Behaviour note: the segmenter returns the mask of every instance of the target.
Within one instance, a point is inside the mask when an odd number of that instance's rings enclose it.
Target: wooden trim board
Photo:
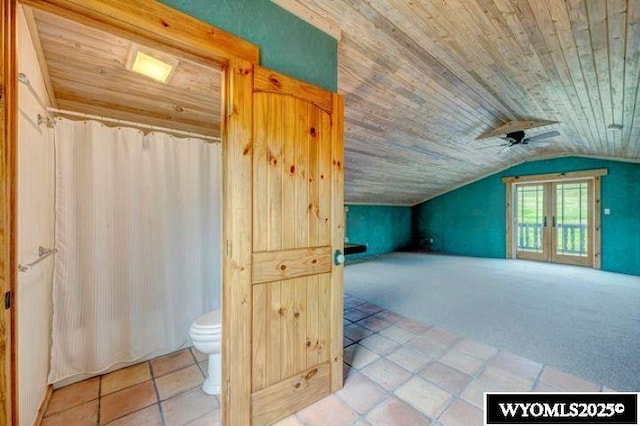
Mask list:
[[[47,409],[53,393],[53,385],[49,384],[47,390],[39,408],[36,419],[34,423],[36,425],[40,425],[43,419]]]
[[[17,5],[16,0],[2,0],[0,7],[2,22],[0,32],[0,166],[0,302],[0,308],[0,425],[17,425],[19,421],[18,417],[17,348],[16,330],[17,318],[16,294],[17,272],[16,252],[17,242],[17,201],[16,196],[17,184],[16,180],[17,172],[17,77]],[[13,301],[11,309],[4,309],[5,293],[9,293]]]
[[[255,64],[259,63],[259,50],[257,46],[185,14],[154,0],[139,1],[121,0],[21,0],[21,3],[121,36],[133,41],[174,54],[187,55],[192,59],[207,64],[215,63],[223,67],[230,59],[242,59]]]
[[[601,169],[597,169],[580,171],[552,173],[545,174],[504,177],[500,180],[504,183],[511,182],[519,183],[528,182],[542,182],[551,181],[570,180],[584,178],[590,178],[598,176],[604,176],[608,174],[608,170],[605,168]]]
[[[252,143],[253,87],[253,64],[243,60],[231,60],[225,74],[225,97],[227,101],[223,118],[223,229],[222,233],[223,249],[222,323],[224,331],[222,335],[222,423],[230,425],[249,425],[251,421],[251,381],[252,283],[252,205],[253,201],[252,186],[253,147]]]
[[[263,283],[322,273],[330,272],[332,263],[331,252],[331,247],[326,246],[324,247],[306,248],[289,250],[258,252],[253,254],[253,264],[252,268],[253,278],[253,284]]]
[[[593,269],[601,269],[601,196],[601,176],[595,176],[592,185],[593,186],[592,191],[594,199],[593,204],[594,211],[593,212],[593,225],[594,229],[593,236],[593,246],[592,250],[593,256]]]
[[[300,80],[274,73],[268,69],[256,66],[254,80],[254,90],[258,92],[267,92],[287,94],[291,93],[295,93],[298,98],[309,101],[330,114],[332,110],[332,100],[331,93],[316,87]]]
[[[329,362],[282,381],[270,387],[254,393],[252,396],[252,415],[255,425],[265,425],[270,424],[279,419],[283,408],[297,410],[305,407],[316,400],[314,399],[308,399],[310,395],[314,396],[321,395],[329,395],[330,391],[331,373]],[[289,401],[286,407],[281,406],[282,400]],[[315,392],[301,392],[309,389],[313,388]],[[292,396],[297,396],[292,403]]]
[[[515,259],[514,240],[513,226],[514,224],[513,205],[514,197],[513,186],[511,182],[507,182],[505,190],[506,208],[506,259]]]
[[[333,229],[331,242],[333,253],[339,250],[344,253],[345,221],[344,190],[344,99],[341,95],[333,94],[332,99],[332,155],[332,204],[331,221]],[[330,348],[331,376],[331,392],[335,392],[343,388],[343,310],[344,278],[344,264],[333,266],[331,279],[332,293],[330,316],[333,339]]]

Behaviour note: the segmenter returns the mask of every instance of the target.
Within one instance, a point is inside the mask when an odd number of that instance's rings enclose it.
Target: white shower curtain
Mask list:
[[[56,149],[56,254],[53,296],[53,321],[51,367],[49,382],[54,383],[83,374],[93,374],[103,372],[118,364],[131,362],[174,350],[189,344],[188,330],[193,320],[207,311],[220,307],[221,152],[219,144],[209,144],[197,139],[178,138],[162,133],[144,134],[137,129],[107,127],[95,121],[73,121],[59,118],[55,125]]]

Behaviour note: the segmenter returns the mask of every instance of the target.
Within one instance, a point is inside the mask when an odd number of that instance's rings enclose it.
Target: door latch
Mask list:
[[[12,300],[11,293],[10,291],[6,291],[4,297],[4,305],[5,309],[10,309]]]
[[[343,264],[345,261],[345,257],[343,253],[338,249],[336,249],[334,253],[334,264],[337,266]]]

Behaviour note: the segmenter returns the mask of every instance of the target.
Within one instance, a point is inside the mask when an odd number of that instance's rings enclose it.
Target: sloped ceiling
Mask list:
[[[640,156],[640,109],[637,105],[640,73],[640,0],[277,0],[285,8],[304,10],[321,17],[342,32],[339,48],[339,90],[346,98],[346,201],[351,202],[401,204],[413,204],[490,173],[530,158],[557,153],[590,155],[639,160]],[[476,140],[477,136],[512,120],[551,120],[560,124],[530,129],[528,136],[554,129],[562,134],[545,147],[517,146],[504,150],[500,147],[486,148],[502,143],[498,138]],[[608,130],[609,125],[622,125],[622,130]]]

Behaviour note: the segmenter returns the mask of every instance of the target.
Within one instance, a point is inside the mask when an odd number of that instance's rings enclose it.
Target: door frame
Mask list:
[[[251,221],[252,187],[245,184],[251,180],[251,148],[252,141],[251,102],[253,65],[259,64],[260,54],[258,47],[244,40],[153,0],[142,3],[123,0],[1,0],[0,16],[2,20],[0,54],[2,65],[0,76],[0,112],[2,128],[0,135],[0,215],[0,243],[2,247],[0,262],[0,282],[16,299],[17,265],[15,256],[17,243],[16,157],[17,153],[17,27],[16,20],[18,3],[58,15],[169,52],[174,52],[206,65],[217,66],[223,72],[222,111],[223,234],[222,285],[223,366],[222,415],[224,424],[250,424],[250,330],[250,315],[251,257],[252,225]],[[18,424],[17,346],[15,339],[17,307],[14,302],[10,310],[2,310],[1,330],[3,326],[9,337],[7,353],[0,351],[0,424]]]
[[[15,328],[17,313],[14,302],[11,309],[5,309],[5,291],[14,299],[17,279],[16,239],[17,222],[16,177],[17,151],[17,68],[16,63],[17,47],[17,6],[15,0],[2,0],[0,11],[2,21],[1,26],[0,56],[1,60],[0,75],[0,213],[0,242],[1,246],[0,263],[0,297],[2,301],[0,308],[0,367],[0,424],[17,424],[17,350]]]
[[[593,200],[592,222],[591,231],[593,236],[592,240],[591,255],[589,264],[595,269],[601,269],[601,178],[609,173],[607,168],[595,169],[578,171],[553,173],[533,175],[511,176],[504,177],[500,180],[505,183],[506,207],[505,211],[506,215],[506,259],[516,259],[516,243],[515,239],[516,235],[515,230],[516,221],[514,217],[516,185],[523,183],[541,183],[548,184],[552,182],[561,182],[583,180],[592,180],[591,191],[590,195]]]

